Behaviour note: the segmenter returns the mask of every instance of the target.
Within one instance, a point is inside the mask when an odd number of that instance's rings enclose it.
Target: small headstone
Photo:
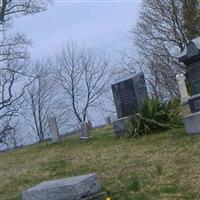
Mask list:
[[[93,128],[92,122],[90,120],[87,122],[88,130],[92,130]]]
[[[130,119],[138,113],[139,109],[143,103],[146,98],[148,98],[147,88],[145,82],[145,78],[143,73],[139,73],[134,76],[130,78],[116,83],[111,86],[114,98],[118,118],[118,120],[113,121],[113,127],[117,136],[123,136],[126,132],[128,123]]]
[[[80,138],[80,139],[85,140],[87,140],[91,138],[90,133],[89,127],[87,122],[82,122],[81,125],[80,135],[81,133]]]
[[[178,74],[180,75],[176,75],[176,77],[179,89],[180,95],[181,104],[183,104],[187,103],[189,96],[187,91],[186,82],[184,74]]]
[[[49,127],[51,135],[51,138],[53,142],[55,142],[59,140],[59,132],[57,124],[56,119],[55,117],[50,117],[49,120]]]
[[[128,127],[129,123],[132,118],[132,116],[129,116],[125,117],[118,119],[113,122],[113,127],[115,131],[116,136],[119,137],[123,137],[125,133],[129,132],[128,131]]]
[[[106,125],[109,126],[112,124],[111,118],[108,116],[105,121],[106,121]]]
[[[185,125],[186,127],[187,133],[191,134],[200,133],[200,82],[200,37],[199,37],[190,41],[187,45],[185,49],[182,53],[179,59],[179,61],[184,63],[186,66],[186,76],[189,83],[189,87],[191,88],[192,95],[188,100],[188,101],[192,114],[188,115],[184,118]]]
[[[91,196],[100,193],[100,187],[96,174],[91,174],[87,175],[79,176],[49,181],[43,182],[23,192],[22,193],[22,200],[80,200]]]

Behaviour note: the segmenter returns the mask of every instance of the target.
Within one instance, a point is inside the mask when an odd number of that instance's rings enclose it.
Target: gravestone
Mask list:
[[[61,179],[43,182],[33,187],[26,190],[26,191],[22,192],[22,200],[79,200],[84,199],[97,200],[105,200],[105,193],[101,193],[100,190],[100,185],[97,178],[96,174],[89,174],[87,175],[79,176]]]
[[[178,74],[180,75],[176,75],[176,77],[179,89],[180,94],[180,98],[181,104],[184,104],[188,102],[188,99],[189,97],[186,85],[186,79],[184,74]]]
[[[200,125],[199,127],[200,121],[200,37],[199,37],[190,41],[187,45],[185,49],[181,54],[179,61],[184,63],[186,66],[186,77],[188,81],[190,89],[191,89],[192,95],[188,100],[189,105],[192,113],[184,118],[184,120],[187,132],[190,134],[200,133]]]
[[[51,135],[51,138],[53,142],[55,142],[59,140],[59,133],[58,126],[56,120],[56,118],[54,117],[50,117],[48,121],[49,121],[49,127]]]
[[[93,137],[91,135],[90,137],[90,132],[91,128],[89,124],[86,122],[81,122],[80,137],[80,139],[84,140],[88,140],[89,139]]]
[[[92,130],[93,128],[92,122],[90,120],[87,122],[88,130]]]
[[[128,79],[112,84],[112,90],[114,98],[118,118],[126,117],[127,116],[134,115],[138,112],[139,108],[143,103],[144,99],[148,97],[147,90],[145,82],[144,74],[143,73],[139,73],[134,76]]]
[[[106,116],[105,123],[108,127],[109,126],[112,124],[111,118],[108,116],[107,118]]]
[[[128,121],[129,123],[130,118],[138,113],[139,109],[143,103],[146,97],[147,99],[148,97],[147,89],[146,87],[144,74],[143,73],[139,73],[134,76],[128,79],[120,81],[111,85],[115,104],[117,113],[117,115],[119,119],[113,122],[113,125],[116,135],[122,137],[127,130],[126,128],[127,126]]]

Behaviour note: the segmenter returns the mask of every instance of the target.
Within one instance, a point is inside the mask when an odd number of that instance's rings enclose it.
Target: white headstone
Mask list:
[[[189,97],[187,90],[185,79],[185,75],[183,74],[178,74],[180,75],[176,75],[176,77],[180,93],[181,99],[181,104],[183,104],[187,102]]]
[[[55,117],[50,117],[49,120],[49,127],[51,135],[52,141],[56,142],[57,141],[59,140],[59,132],[57,124],[56,119]]]
[[[82,122],[81,125],[81,132],[80,139],[84,139],[83,140],[85,139],[86,140],[92,137],[90,136],[89,131],[89,127],[87,122]]]

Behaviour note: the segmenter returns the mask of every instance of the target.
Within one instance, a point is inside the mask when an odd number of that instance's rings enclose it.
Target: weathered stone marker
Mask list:
[[[147,99],[148,97],[147,89],[146,87],[144,75],[143,73],[139,73],[137,74],[131,78],[112,84],[112,90],[114,98],[117,114],[119,119],[113,122],[113,126],[116,134],[118,136],[123,136],[126,131],[127,124],[131,116],[133,116],[138,113],[140,107],[143,103],[146,97]]]
[[[23,192],[22,193],[22,200],[83,200],[81,199],[90,200],[105,200],[106,193],[101,193],[100,191],[100,187],[96,174],[89,174],[87,175],[79,176],[61,179],[50,181],[43,182]]]
[[[180,75],[176,75],[176,77],[179,89],[180,95],[181,104],[184,104],[188,102],[189,95],[188,94],[186,84],[186,79],[184,74],[178,74]]]
[[[186,76],[189,83],[190,88],[192,92],[192,96],[188,99],[188,101],[192,114],[186,116],[184,119],[185,124],[186,128],[188,134],[195,134],[200,133],[200,37],[199,37],[190,41],[187,45],[185,49],[181,54],[179,61],[184,63],[185,64],[187,68],[186,72]]]
[[[82,122],[81,125],[80,135],[80,139],[85,140],[87,140],[91,138],[90,133],[91,128],[90,127],[87,122]]]
[[[109,126],[112,124],[111,118],[108,116],[107,118],[106,116],[105,123],[108,127]]]
[[[55,142],[59,140],[59,133],[58,126],[56,120],[56,118],[54,117],[50,117],[49,120],[49,127],[51,135],[51,138],[53,142]]]

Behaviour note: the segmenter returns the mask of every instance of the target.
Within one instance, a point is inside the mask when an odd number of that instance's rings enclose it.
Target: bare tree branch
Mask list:
[[[76,118],[78,122],[86,121],[88,114],[89,110],[95,103],[100,96],[105,92],[105,88],[109,74],[108,71],[108,62],[104,56],[97,56],[92,50],[84,49],[80,49],[76,44],[72,42],[72,43],[68,44],[64,47],[62,51],[57,57],[57,64],[60,69],[56,70],[57,78],[59,80],[68,100],[70,101],[71,109]]]

